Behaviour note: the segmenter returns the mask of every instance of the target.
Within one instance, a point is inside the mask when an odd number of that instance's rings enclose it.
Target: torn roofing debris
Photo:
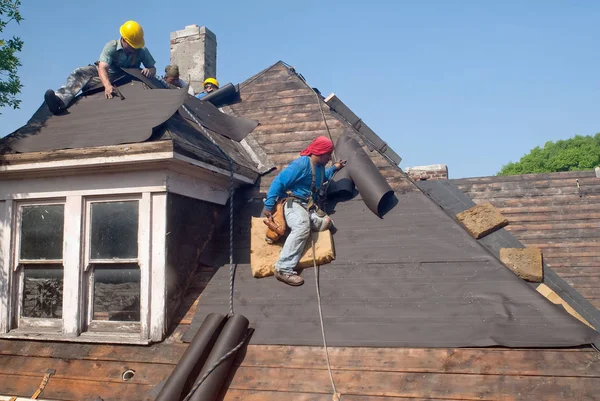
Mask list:
[[[227,115],[208,102],[203,102],[189,95],[183,90],[162,89],[158,80],[144,77],[135,69],[125,69],[126,74],[116,82],[124,100],[117,96],[109,100],[104,98],[104,93],[95,86],[78,96],[66,111],[57,115],[52,114],[44,102],[26,125],[0,140],[4,153],[17,152],[35,152],[83,148],[172,139],[176,148],[184,149],[189,153],[228,168],[224,156],[206,136],[210,135],[235,163],[236,167],[248,169],[246,176],[258,176],[257,163],[242,144],[236,143],[243,140],[259,123],[255,120]],[[196,125],[195,121],[203,126]]]
[[[141,142],[145,141],[151,137],[154,129],[170,118],[182,105],[187,94],[183,91],[162,89],[152,90],[152,95],[139,81],[132,81],[118,87],[126,100],[115,97],[109,100],[105,99],[102,91],[89,96],[82,96],[67,110],[65,115],[54,115],[41,113],[43,120],[32,120],[24,127],[6,138],[10,147],[19,152],[33,152],[112,145]],[[37,127],[36,131],[30,132],[31,125]]]

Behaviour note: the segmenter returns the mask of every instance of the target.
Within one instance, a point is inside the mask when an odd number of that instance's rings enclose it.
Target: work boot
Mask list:
[[[303,284],[304,282],[303,278],[296,274],[283,273],[276,270],[274,276],[275,274],[276,279],[285,283],[291,286],[299,286]]]
[[[64,103],[55,93],[52,89],[50,89],[45,92],[44,98],[47,105],[50,111],[54,114],[56,114],[61,111],[65,109],[66,109],[66,107]]]

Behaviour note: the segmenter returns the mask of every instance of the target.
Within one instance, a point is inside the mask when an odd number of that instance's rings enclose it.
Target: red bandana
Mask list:
[[[301,156],[307,156],[314,155],[318,156],[330,153],[332,153],[334,149],[334,146],[331,140],[324,136],[320,136],[312,141],[309,146],[300,153]]]

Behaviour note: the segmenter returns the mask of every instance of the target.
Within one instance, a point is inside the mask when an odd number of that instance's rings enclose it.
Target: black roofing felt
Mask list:
[[[221,112],[215,106],[208,102],[204,102],[192,96],[186,96],[185,105],[198,119],[204,126],[233,140],[239,142],[243,139],[258,126],[258,122],[254,120],[242,117],[234,117]],[[182,110],[181,114],[188,119],[193,120],[188,113]]]
[[[597,330],[600,330],[600,311],[565,281],[553,270],[544,263],[543,266],[543,282],[566,301]],[[475,202],[451,182],[447,180],[439,181],[420,181],[416,184],[424,191],[441,207],[451,216],[455,215],[474,206]],[[524,248],[525,246],[512,234],[507,229],[503,228],[485,236],[478,241],[495,255],[499,256],[500,248]],[[537,287],[539,283],[529,283],[530,286]]]
[[[174,141],[176,150],[180,151],[185,150],[195,154],[200,159],[214,166],[229,170],[229,163],[227,159],[223,154],[208,138],[201,128],[194,123],[186,119],[181,115],[186,113],[180,109],[175,115],[168,120],[165,125],[165,134],[161,138],[165,138],[167,134]],[[234,167],[234,171],[243,174],[248,177],[256,178],[258,176],[255,164],[251,162],[240,144],[218,134],[210,129],[206,128],[206,132],[239,168]]]
[[[186,95],[185,91],[160,89],[150,91],[141,82],[133,81],[118,87],[126,100],[115,97],[109,100],[105,99],[103,91],[87,96],[82,96],[62,115],[51,115],[44,103],[36,114],[35,119],[6,139],[9,147],[19,152],[30,152],[112,145],[141,142],[151,137],[153,129],[163,123],[172,116],[183,103]],[[37,129],[30,129],[33,125]]]
[[[140,142],[161,139],[153,130],[174,116],[178,109],[181,115],[190,121],[197,120],[217,137],[224,137],[219,146],[235,148],[238,155],[244,153],[239,146],[229,146],[229,139],[240,141],[258,125],[257,121],[245,118],[230,116],[221,112],[212,103],[202,102],[179,89],[164,89],[160,81],[145,77],[136,69],[124,69],[125,74],[115,81],[124,98],[116,97],[109,100],[105,99],[101,84],[88,86],[85,93],[77,97],[75,101],[65,112],[58,115],[52,115],[44,102],[27,124],[0,141],[4,152],[8,148],[18,152],[48,151],[62,149],[79,148]],[[188,125],[187,132],[179,131],[179,138],[190,138],[198,135],[198,129]],[[183,109],[184,101],[194,118]],[[236,159],[236,154],[230,156]]]
[[[399,195],[397,205],[381,219],[374,215],[359,198],[337,204],[332,215],[337,229],[335,235],[336,261],[320,268],[320,285],[327,340],[330,346],[432,347],[488,346],[535,347],[573,346],[598,341],[598,334],[550,302],[505,267],[422,192]],[[303,287],[290,287],[272,278],[254,279],[249,269],[249,214],[259,215],[261,202],[254,202],[253,207],[246,206],[236,220],[236,261],[240,263],[236,271],[234,304],[235,312],[246,316],[255,330],[251,344],[322,345],[315,285],[315,269],[305,269],[302,274],[306,281]],[[183,341],[190,341],[206,315],[212,312],[227,313],[229,292],[228,267],[226,263],[215,275],[203,293],[192,324]]]

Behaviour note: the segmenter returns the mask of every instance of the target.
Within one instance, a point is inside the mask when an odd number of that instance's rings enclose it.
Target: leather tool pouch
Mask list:
[[[267,227],[265,240],[271,244],[276,243],[283,236],[284,236],[287,229],[284,213],[284,204],[287,199],[276,202],[275,210],[271,217],[263,220],[264,223]]]

